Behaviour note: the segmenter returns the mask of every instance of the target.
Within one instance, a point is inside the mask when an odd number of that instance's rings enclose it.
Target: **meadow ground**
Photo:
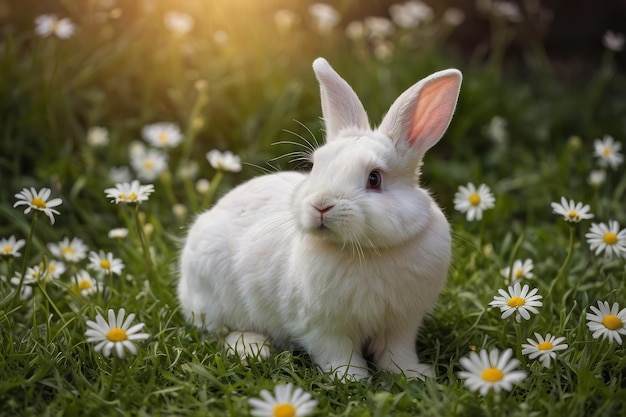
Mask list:
[[[249,415],[260,392],[292,384],[313,396],[306,409],[271,408],[267,415],[370,416],[556,416],[626,416],[626,209],[626,182],[621,145],[626,137],[626,78],[614,60],[623,53],[623,35],[611,32],[597,39],[601,59],[556,66],[538,38],[528,35],[534,15],[507,2],[481,2],[480,20],[492,30],[488,43],[469,52],[457,50],[448,39],[463,22],[464,11],[412,2],[390,10],[385,19],[348,19],[361,3],[344,1],[331,8],[283,1],[247,2],[68,0],[42,5],[1,3],[4,23],[0,60],[0,415]],[[425,157],[422,180],[446,213],[453,231],[453,264],[435,310],[427,318],[415,343],[422,361],[435,364],[437,377],[423,382],[380,371],[364,382],[340,382],[318,370],[305,352],[276,351],[266,360],[249,360],[247,364],[224,354],[219,336],[202,334],[185,323],[175,293],[178,254],[190,220],[235,185],[268,170],[307,169],[287,157],[302,144],[323,142],[318,86],[310,66],[316,56],[325,56],[361,97],[372,120],[378,120],[400,92],[434,70],[457,67],[465,74],[456,114],[443,140]],[[111,324],[95,317],[123,308],[132,321]],[[509,361],[489,362],[489,352]],[[136,179],[145,187],[123,189]]]

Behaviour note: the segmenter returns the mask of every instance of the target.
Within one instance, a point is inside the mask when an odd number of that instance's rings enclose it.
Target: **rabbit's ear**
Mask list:
[[[333,140],[341,129],[348,128],[369,129],[368,117],[364,108],[358,97],[354,91],[345,80],[341,78],[324,58],[317,58],[313,63],[313,68],[320,85],[322,112],[326,130],[326,140]]]
[[[462,74],[457,69],[447,69],[433,74],[415,84],[398,97],[385,116],[378,130],[392,139],[396,144],[402,147],[407,145],[415,151],[414,155],[421,159],[425,152],[438,142],[448,127],[454,112],[458,98],[462,78]]]

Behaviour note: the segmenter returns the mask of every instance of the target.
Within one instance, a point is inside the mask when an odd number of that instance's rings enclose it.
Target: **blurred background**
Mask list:
[[[552,167],[565,164],[564,152],[577,159],[576,152],[591,152],[591,141],[607,133],[621,139],[626,133],[626,92],[623,23],[626,17],[626,1],[453,0],[439,1],[344,0],[324,3],[302,0],[0,0],[0,201],[10,201],[15,190],[35,184],[49,185],[71,198],[100,199],[101,189],[116,182],[112,168],[128,167],[132,145],[141,139],[141,129],[152,122],[176,123],[186,137],[182,146],[168,151],[166,168],[157,179],[172,190],[171,203],[185,198],[177,185],[185,175],[199,178],[211,172],[203,155],[211,149],[231,150],[247,164],[242,172],[226,179],[225,187],[262,173],[268,161],[299,148],[282,142],[319,142],[323,140],[318,88],[310,65],[316,56],[325,56],[361,97],[373,124],[377,124],[391,103],[402,91],[431,72],[453,66],[465,73],[458,111],[443,141],[429,154],[424,177],[447,202],[458,185],[473,177],[492,181],[500,192],[536,187],[538,207],[564,184],[574,189],[585,183],[584,176],[556,179]],[[95,145],[87,140],[94,126],[106,129],[106,144]],[[282,169],[298,167],[287,158],[278,158],[271,166]],[[592,161],[576,168],[588,173]]]

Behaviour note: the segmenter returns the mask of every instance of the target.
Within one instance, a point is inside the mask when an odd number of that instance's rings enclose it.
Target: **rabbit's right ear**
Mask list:
[[[347,128],[368,129],[370,128],[367,114],[361,102],[356,94],[346,81],[339,76],[324,58],[317,58],[313,63],[313,68],[320,85],[320,90],[323,118],[326,130],[326,141],[333,140],[337,135],[340,130]]]

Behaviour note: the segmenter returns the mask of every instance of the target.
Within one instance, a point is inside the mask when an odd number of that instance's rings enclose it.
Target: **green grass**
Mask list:
[[[521,30],[513,33],[526,51],[518,61],[501,60],[507,50],[492,50],[487,59],[467,59],[452,48],[438,20],[420,30],[395,35],[393,57],[377,61],[367,41],[354,46],[339,30],[323,36],[314,32],[304,3],[269,1],[255,9],[236,2],[164,2],[149,11],[150,0],[119,6],[121,13],[98,9],[97,2],[61,1],[59,16],[69,16],[80,29],[71,39],[38,38],[32,28],[37,14],[28,4],[10,9],[11,30],[0,46],[0,238],[26,239],[33,232],[29,256],[0,258],[0,415],[248,415],[248,399],[289,381],[308,391],[320,402],[315,415],[358,416],[483,416],[611,416],[626,415],[626,358],[623,345],[594,339],[586,326],[585,312],[598,301],[616,302],[626,308],[626,266],[623,258],[608,262],[590,252],[584,236],[592,221],[575,225],[573,247],[567,264],[570,233],[566,222],[552,214],[550,204],[564,196],[590,204],[596,223],[614,219],[626,226],[624,167],[607,171],[607,181],[595,188],[586,179],[597,163],[593,157],[593,139],[608,134],[625,143],[626,78],[615,70],[610,50],[589,74],[555,72]],[[269,168],[266,162],[298,148],[276,142],[305,140],[322,142],[318,89],[310,66],[315,56],[325,56],[359,93],[372,120],[378,120],[398,94],[431,71],[457,66],[465,75],[456,117],[442,141],[426,157],[422,178],[448,216],[454,233],[454,258],[446,286],[433,313],[426,320],[416,343],[421,360],[436,364],[438,379],[421,382],[378,371],[366,382],[339,382],[318,370],[305,352],[274,352],[267,361],[252,360],[246,365],[224,354],[218,336],[203,334],[185,324],[175,295],[177,254],[188,223],[210,203],[193,189],[195,180],[216,175],[203,156],[210,149],[233,150],[245,164],[242,173],[224,175],[217,195]],[[144,125],[161,121],[177,122],[185,134],[185,143],[169,152],[168,171],[154,181],[156,192],[140,206],[140,221],[150,225],[146,238],[155,270],[148,271],[132,207],[112,204],[105,197],[111,167],[129,165],[129,146]],[[126,265],[122,275],[104,278],[105,293],[85,298],[70,291],[72,273],[87,264],[70,265],[61,278],[35,288],[32,299],[16,302],[12,279],[25,265],[32,266],[52,259],[46,245],[66,237],[80,237],[93,250],[109,250]],[[529,377],[510,392],[482,397],[469,391],[457,377],[460,359],[472,350],[511,348]],[[118,361],[104,358],[85,341],[86,321],[108,310],[122,307],[135,314],[151,338],[139,343],[139,354]],[[540,314],[518,324],[487,305],[504,285],[501,269],[524,257],[533,259],[535,279],[526,281],[544,297]],[[481,222],[470,222],[452,208],[454,192],[469,181],[489,184],[498,201]],[[41,214],[33,228],[33,217],[14,207],[14,194],[30,186],[51,188],[53,196],[63,198],[54,226]],[[521,355],[521,344],[535,332],[565,336],[568,346],[547,369]],[[162,13],[173,8],[194,14],[195,28],[186,38],[174,38],[163,28]],[[285,35],[273,29],[273,10],[292,6],[302,17],[301,24]],[[85,142],[87,129],[99,125],[109,129],[109,146],[95,149]],[[506,119],[508,137],[498,143],[484,131],[495,115]],[[127,226],[129,237],[119,240],[108,239],[108,230]],[[218,29],[229,34],[228,44],[220,46],[211,40]],[[185,179],[178,171],[196,162],[197,176]],[[174,203],[189,209],[181,219],[172,213]],[[272,163],[280,169],[293,168],[286,157]],[[339,7],[345,13],[359,4],[345,1]],[[514,26],[494,26],[494,30],[515,31]],[[418,41],[419,47],[404,41],[405,34]]]

